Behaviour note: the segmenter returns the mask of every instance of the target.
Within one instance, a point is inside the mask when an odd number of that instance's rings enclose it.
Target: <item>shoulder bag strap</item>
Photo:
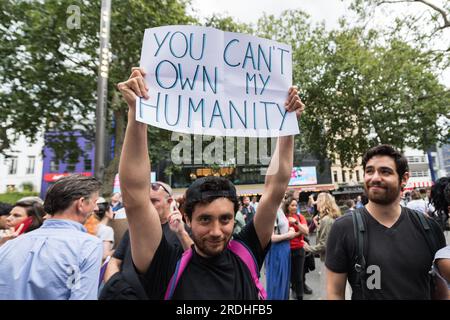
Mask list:
[[[366,269],[366,262],[364,254],[364,237],[366,233],[364,222],[362,215],[362,209],[358,209],[354,210],[352,214],[354,231],[355,244],[356,248],[356,252],[354,268],[357,274],[356,284],[360,287],[361,294],[361,298],[364,299],[364,288],[365,286],[364,281],[365,277],[364,277]]]
[[[192,250],[190,247],[189,249],[185,251],[180,259],[178,260],[175,271],[171,278],[164,297],[164,300],[170,300],[172,297],[179,280],[185,269],[192,257]]]
[[[228,248],[235,254],[244,262],[251,274],[253,280],[258,290],[258,295],[261,301],[267,299],[267,294],[259,280],[259,273],[257,265],[256,260],[251,252],[246,245],[241,242],[237,240],[231,240],[228,245]]]

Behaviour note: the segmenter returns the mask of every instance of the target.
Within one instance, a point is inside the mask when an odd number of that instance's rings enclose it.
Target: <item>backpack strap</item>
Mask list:
[[[434,260],[435,253],[441,248],[434,232],[431,226],[430,218],[425,217],[423,213],[415,210],[409,210],[413,221],[417,225],[422,229],[428,246]],[[432,265],[428,273],[430,280],[430,295],[432,300],[440,300],[446,299],[447,295],[446,296],[447,291],[442,289],[440,285],[439,273],[436,272],[435,268],[432,263]]]
[[[251,274],[254,283],[257,288],[258,292],[258,296],[260,300],[267,300],[267,294],[259,280],[259,272],[255,258],[249,249],[245,244],[240,241],[236,240],[231,240],[228,245],[229,250],[231,251],[241,259],[247,267]]]
[[[242,242],[235,240],[231,240],[228,245],[228,249],[240,258],[244,263],[247,267],[251,274],[253,280],[258,290],[258,296],[261,300],[265,300],[268,297],[264,289],[259,280],[259,274],[255,258],[251,252]],[[192,249],[190,248],[184,252],[182,256],[177,263],[175,271],[171,278],[164,297],[164,300],[170,300],[173,295],[180,278],[187,266],[192,257]]]
[[[352,214],[354,234],[356,250],[354,261],[355,261],[354,268],[356,272],[356,286],[359,287],[361,294],[361,298],[364,299],[364,277],[366,270],[366,261],[364,255],[364,237],[366,233],[364,221],[362,215],[362,208],[357,208],[359,209],[354,210]]]
[[[171,278],[164,297],[164,300],[169,300],[171,299],[173,295],[180,278],[192,257],[192,248],[189,248],[189,249],[183,252],[182,257],[178,260],[175,271]]]
[[[430,222],[424,215],[424,214],[418,211],[414,210],[409,210],[413,219],[418,224],[422,227],[423,230],[425,235],[426,241],[429,247],[433,257],[434,257],[435,253],[440,249],[438,242],[433,231],[431,227]]]

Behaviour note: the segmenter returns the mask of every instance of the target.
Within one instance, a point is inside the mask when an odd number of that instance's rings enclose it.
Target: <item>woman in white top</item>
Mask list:
[[[112,218],[113,220],[114,214],[108,202],[104,198],[100,197],[97,202],[98,210],[94,211],[96,217],[99,221],[99,224],[97,226],[96,236],[100,238],[103,242],[103,260],[105,260],[108,256],[112,256],[113,252],[114,240],[114,231],[111,227],[107,225]]]
[[[415,190],[414,189],[411,193],[411,197],[412,199],[409,203],[408,201],[407,207],[410,209],[418,211],[426,215],[428,214],[428,210],[426,201],[422,199],[420,194],[419,191]]]
[[[446,287],[447,291],[447,295],[446,299],[450,301],[450,246],[447,246],[437,251],[435,255],[435,259],[433,265],[433,270],[442,281],[443,279],[443,283]],[[444,294],[439,299],[445,299]],[[446,288],[440,288],[444,290]]]

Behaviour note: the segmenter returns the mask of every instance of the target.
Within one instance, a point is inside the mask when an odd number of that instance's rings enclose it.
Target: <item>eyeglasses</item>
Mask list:
[[[155,182],[156,183],[151,183],[151,187],[153,191],[158,191],[161,186],[165,192],[170,196],[172,196],[171,192],[169,192],[165,186],[159,183]]]

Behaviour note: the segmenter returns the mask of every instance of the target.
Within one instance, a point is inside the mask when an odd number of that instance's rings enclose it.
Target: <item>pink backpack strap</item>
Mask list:
[[[247,267],[251,274],[254,283],[258,290],[258,295],[259,299],[263,300],[267,299],[267,295],[264,289],[259,280],[258,272],[258,268],[254,257],[250,250],[244,244],[239,241],[235,240],[231,240],[228,245],[228,249],[240,258],[244,263]],[[164,297],[164,300],[170,300],[172,297],[180,278],[192,257],[192,249],[190,248],[184,252],[181,258],[177,263],[175,271],[171,278]]]
[[[179,280],[185,269],[192,257],[192,250],[190,247],[189,249],[183,252],[182,257],[178,260],[174,274],[172,276],[166,291],[164,298],[164,300],[170,300],[172,297]]]
[[[228,245],[228,248],[242,260],[250,271],[253,281],[258,290],[258,296],[260,300],[267,300],[267,294],[259,280],[259,270],[257,266],[256,261],[253,255],[246,245],[239,241],[235,240],[231,240]]]

